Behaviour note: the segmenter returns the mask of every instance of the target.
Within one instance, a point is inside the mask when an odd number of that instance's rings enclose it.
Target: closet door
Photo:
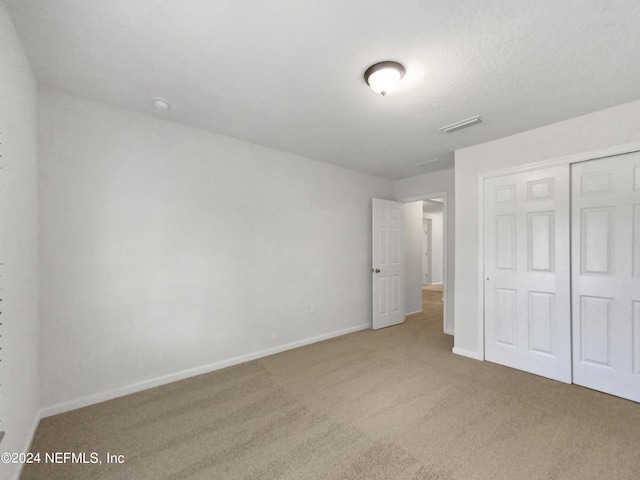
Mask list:
[[[569,206],[569,165],[486,179],[484,183],[484,246],[485,356],[486,360],[565,382],[571,383],[570,267]]]
[[[574,383],[640,402],[640,152],[575,164],[572,168],[572,259],[573,315],[573,363]]]

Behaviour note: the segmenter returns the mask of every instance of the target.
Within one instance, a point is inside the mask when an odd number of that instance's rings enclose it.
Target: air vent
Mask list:
[[[437,162],[439,159],[435,158],[437,159],[433,159],[425,161],[415,164],[416,166],[420,166],[431,163]]]
[[[477,115],[466,119],[440,128],[438,130],[445,133],[451,133],[459,130],[465,128],[478,124],[482,122],[479,115]]]

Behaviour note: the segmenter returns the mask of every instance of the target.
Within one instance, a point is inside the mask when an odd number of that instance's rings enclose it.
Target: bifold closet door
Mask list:
[[[640,152],[575,164],[572,168],[572,277],[573,299],[573,379],[574,383],[640,402]]]
[[[490,361],[565,382],[571,383],[570,252],[569,165],[484,179],[484,246],[485,358]]]

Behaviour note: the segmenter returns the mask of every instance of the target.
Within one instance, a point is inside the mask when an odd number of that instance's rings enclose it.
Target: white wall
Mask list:
[[[480,261],[478,226],[478,178],[481,173],[594,151],[640,140],[640,100],[623,105],[540,128],[480,145],[456,151],[455,164],[456,222],[456,278],[455,282],[456,300],[455,353],[483,359],[483,325],[479,297],[478,276]]]
[[[424,220],[422,224],[426,224],[426,219],[431,220],[431,264],[431,273],[430,277],[426,277],[425,273],[423,268],[422,284],[438,284],[443,282],[443,222],[443,215],[435,213],[423,213]],[[427,249],[423,249],[422,259],[424,264],[427,264],[428,257],[425,254]],[[426,241],[426,236],[422,232],[422,236]]]
[[[404,253],[405,265],[405,309],[408,314],[416,313],[422,311],[422,264],[423,251],[422,238],[424,235],[422,228],[423,204],[422,200],[403,204],[404,214],[405,236],[405,249]]]
[[[408,178],[395,181],[393,186],[394,198],[399,201],[406,202],[413,201],[427,197],[433,198],[446,194],[446,203],[447,241],[445,290],[446,306],[444,331],[453,335],[454,329],[454,306],[455,298],[453,285],[455,280],[455,224],[456,210],[454,192],[455,185],[454,176],[454,168],[431,173]]]
[[[55,91],[43,90],[40,97],[41,197],[42,397],[46,415],[278,351],[284,348],[371,326],[371,197],[392,198],[392,182],[162,120],[121,110]]]
[[[4,4],[0,2],[0,156],[0,259],[0,312],[0,336],[0,358],[0,428],[6,435],[0,446],[0,452],[22,452],[28,449],[38,417],[39,403],[38,342],[39,322],[38,318],[37,241],[37,175],[36,88],[35,81]],[[17,478],[20,465],[0,463],[0,479]]]

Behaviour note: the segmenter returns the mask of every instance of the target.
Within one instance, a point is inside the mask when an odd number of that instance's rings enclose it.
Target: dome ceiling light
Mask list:
[[[157,110],[164,111],[168,110],[170,107],[168,101],[162,98],[157,97],[152,100],[153,104],[153,105]]]
[[[404,68],[400,63],[393,61],[384,61],[371,66],[365,71],[364,76],[365,80],[372,90],[384,96],[395,88],[406,72]]]

